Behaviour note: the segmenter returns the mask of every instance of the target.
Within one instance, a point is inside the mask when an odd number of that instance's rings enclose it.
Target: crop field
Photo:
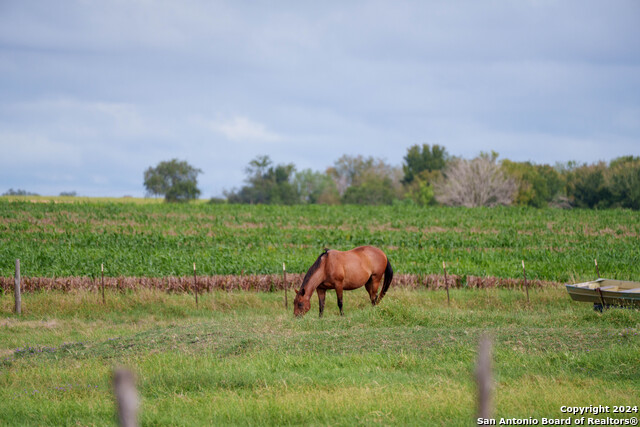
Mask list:
[[[198,204],[194,205],[144,204],[103,202],[81,203],[35,203],[0,200],[0,276],[12,277],[16,257],[21,260],[24,277],[97,277],[104,263],[106,277],[147,277],[189,276],[195,261],[201,275],[278,274],[284,262],[291,273],[304,273],[325,247],[343,250],[366,244],[378,246],[387,253],[396,272],[421,275],[442,273],[442,261],[446,261],[451,275],[508,278],[522,277],[521,260],[526,260],[528,278],[559,282],[594,278],[594,258],[598,259],[603,276],[622,279],[640,278],[640,213],[626,210],[547,210],[504,208],[485,209],[423,208],[402,205],[385,207],[341,206],[266,206]]]
[[[475,364],[480,336],[489,336],[493,343],[494,414],[496,418],[567,419],[562,406],[638,406],[640,391],[640,310],[616,309],[595,312],[589,304],[572,302],[560,283],[593,279],[597,257],[602,277],[640,281],[640,213],[623,210],[593,211],[573,210],[421,208],[403,205],[380,207],[184,205],[104,201],[34,203],[0,198],[0,415],[0,425],[113,425],[117,420],[111,380],[114,367],[127,366],[137,374],[141,425],[475,425],[476,403]],[[318,318],[316,297],[312,298],[312,310],[302,319],[293,318],[290,293],[288,311],[284,307],[282,263],[286,263],[290,284],[295,285],[324,248],[346,249],[363,244],[379,245],[388,255],[397,275],[380,306],[371,307],[364,289],[344,293],[345,317],[339,317],[335,293],[328,292],[324,318]],[[22,316],[13,315],[12,278],[16,258],[20,258],[25,287]],[[195,262],[203,292],[197,306],[188,292]],[[458,287],[452,289],[450,307],[442,288],[442,260]],[[530,304],[518,286],[524,259],[532,284]],[[108,284],[104,305],[97,288],[103,263]],[[590,418],[637,419],[638,413],[603,413]]]

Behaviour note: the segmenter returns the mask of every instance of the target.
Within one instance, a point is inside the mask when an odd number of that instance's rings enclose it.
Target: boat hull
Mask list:
[[[604,306],[615,306],[640,307],[640,282],[635,282],[604,279],[599,279],[594,281],[565,286],[571,298],[576,301],[590,302]]]

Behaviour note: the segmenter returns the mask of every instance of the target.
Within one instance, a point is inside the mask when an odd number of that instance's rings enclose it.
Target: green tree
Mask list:
[[[612,160],[609,167],[609,182],[611,195],[614,206],[629,208],[636,210],[640,210],[640,157],[629,156],[625,156]]]
[[[434,188],[434,184],[443,179],[442,172],[439,170],[430,171],[428,170],[424,170],[417,175],[416,175],[410,183],[404,185],[405,193],[405,197],[413,201],[420,206],[436,205],[436,202]]]
[[[504,171],[516,181],[518,188],[514,202],[519,205],[525,205],[537,207],[547,207],[562,190],[563,186],[563,181],[559,171],[548,165],[536,165],[529,162],[515,162],[508,160],[503,160],[501,164]]]
[[[245,170],[247,177],[246,181],[248,185],[243,187],[239,193],[233,194],[228,198],[230,202],[235,203],[264,204],[270,203],[270,183],[267,177],[269,167],[273,164],[269,156],[261,155],[250,161]]]
[[[434,187],[432,183],[436,181],[436,179],[440,179],[441,175],[440,171],[431,172],[427,171],[423,171],[411,183],[405,186],[406,190],[405,197],[413,201],[420,206],[424,206],[435,205],[436,203]]]
[[[15,189],[11,188],[8,191],[2,194],[4,196],[38,196],[38,194],[21,189],[13,190]]]
[[[568,198],[573,206],[588,208],[606,208],[611,206],[613,199],[610,186],[608,182],[608,168],[606,162],[600,162],[596,164],[577,166],[567,172],[567,179],[566,189]]]
[[[399,198],[401,187],[399,177],[401,173],[399,168],[393,167],[382,160],[369,157],[344,155],[335,162],[333,167],[327,168],[327,175],[332,178],[344,203],[367,204],[390,204],[394,199]]]
[[[422,146],[416,145],[411,146],[404,157],[403,171],[404,175],[402,182],[405,184],[409,184],[419,177],[423,171],[433,172],[434,171],[439,171],[445,168],[450,157],[445,148],[439,145],[433,145],[432,147],[428,144],[423,144]]]
[[[167,202],[186,202],[197,198],[201,192],[197,187],[197,176],[203,171],[190,165],[185,161],[180,161],[176,159],[168,161],[162,161],[155,167],[149,167],[144,173],[144,185],[148,195],[164,195]]]
[[[404,174],[402,181],[405,188],[405,197],[409,198],[419,205],[423,206],[435,204],[434,189],[434,183],[442,179],[442,171],[450,160],[450,157],[444,147],[437,145],[431,146],[427,144],[423,144],[422,146],[414,145],[409,148],[404,158],[403,170]]]
[[[300,197],[296,187],[292,181],[294,176],[295,170],[294,164],[282,164],[277,166],[274,168],[270,168],[267,178],[268,182],[272,183],[270,189],[270,203],[275,204],[284,204],[288,205],[295,204],[300,202]]]
[[[243,186],[238,192],[224,193],[230,203],[269,204],[294,204],[300,202],[300,196],[296,187],[293,182],[295,167],[293,164],[282,164],[273,166],[269,156],[259,156],[250,162],[246,169],[247,177],[246,181],[247,185]]]
[[[303,203],[318,204],[337,204],[341,201],[334,181],[325,173],[314,171],[310,169],[306,169],[296,173],[293,182]]]
[[[348,204],[375,205],[390,205],[396,197],[392,180],[388,177],[383,177],[375,175],[370,175],[363,178],[357,185],[353,185],[347,188],[342,198],[343,203]]]
[[[375,167],[376,160],[372,157],[365,158],[361,155],[355,156],[344,155],[335,161],[333,166],[328,168],[326,172],[334,181],[340,195],[343,196],[347,189],[352,185],[357,185],[359,181],[361,181],[365,173]]]

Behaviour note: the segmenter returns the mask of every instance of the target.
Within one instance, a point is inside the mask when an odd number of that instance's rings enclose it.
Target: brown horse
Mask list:
[[[343,290],[352,290],[364,286],[369,294],[372,305],[376,305],[381,301],[388,289],[393,277],[393,271],[391,265],[383,251],[371,246],[361,246],[348,251],[326,250],[317,259],[306,274],[294,300],[294,316],[303,316],[310,308],[310,299],[314,291],[317,290],[319,301],[319,314],[323,315],[325,299],[327,289],[335,289],[340,315],[343,315]],[[379,296],[376,294],[384,274],[383,286]]]

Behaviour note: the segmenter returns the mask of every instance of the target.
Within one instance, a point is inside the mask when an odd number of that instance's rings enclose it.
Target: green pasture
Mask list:
[[[103,306],[99,294],[88,292],[40,292],[23,295],[23,316],[16,318],[12,313],[12,296],[0,296],[0,425],[114,425],[116,420],[111,378],[114,366],[127,366],[136,373],[141,401],[141,425],[475,425],[476,388],[473,375],[478,341],[484,333],[493,340],[494,413],[497,418],[566,418],[560,406],[617,405],[638,405],[640,393],[640,311],[619,309],[596,313],[589,304],[574,303],[561,288],[534,289],[528,306],[522,291],[453,289],[451,307],[447,307],[444,291],[392,289],[379,306],[370,308],[364,289],[345,293],[345,317],[338,316],[334,293],[329,293],[324,319],[318,318],[316,297],[312,311],[299,320],[283,308],[283,293],[217,292],[203,295],[197,308],[191,295],[146,291],[107,294],[107,304]],[[617,414],[602,414],[596,417],[630,417]]]
[[[561,282],[594,278],[594,258],[598,259],[603,276],[631,280],[640,278],[640,213],[628,210],[571,210],[516,208],[425,208],[403,205],[378,207],[364,206],[289,206],[190,204],[186,205],[101,201],[66,203],[35,203],[2,199],[0,203],[0,275],[13,276],[15,258],[21,259],[23,275],[36,277],[97,276],[102,262],[107,276],[150,276],[189,275],[195,261],[200,275],[278,273],[285,261],[289,272],[304,273],[325,247],[343,250],[366,244],[378,246],[387,252],[396,272],[424,274],[440,273],[443,259],[452,274],[482,276],[521,277],[521,259],[526,261],[528,277]]]

